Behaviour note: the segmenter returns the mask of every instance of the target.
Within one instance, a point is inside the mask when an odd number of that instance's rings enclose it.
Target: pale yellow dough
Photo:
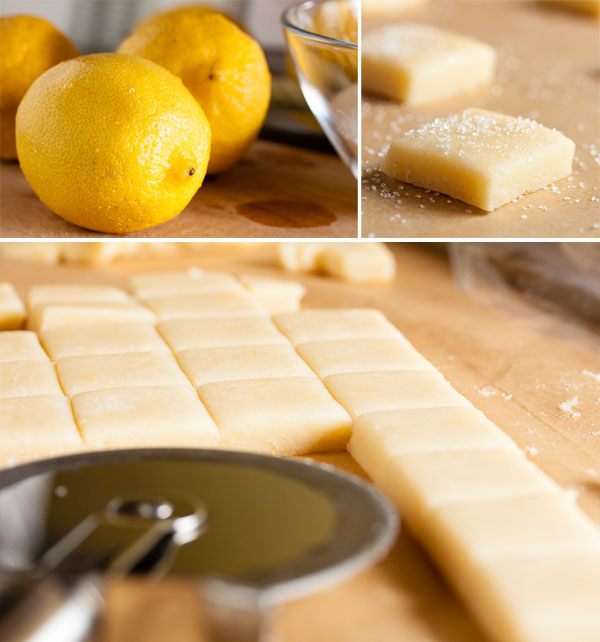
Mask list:
[[[111,323],[81,326],[75,329],[71,326],[50,328],[41,333],[41,339],[44,346],[53,360],[57,360],[74,356],[88,356],[106,354],[153,352],[171,352],[152,324],[146,323],[133,323]]]
[[[277,329],[267,316],[254,315],[250,316],[222,317],[189,319],[178,319],[158,322],[158,330],[174,352],[197,348],[204,348],[249,345],[276,344],[288,344],[287,340]]]
[[[350,435],[351,419],[341,406],[334,400],[320,381],[315,376],[305,377],[263,379],[214,383],[199,387],[199,394],[220,428],[224,445],[232,448],[270,453],[280,455],[297,455],[313,452],[339,450],[344,448]]]
[[[394,178],[427,189],[444,193],[486,211],[492,211],[523,195],[540,189],[571,174],[575,146],[574,142],[556,130],[549,129],[532,120],[478,109],[467,109],[461,113],[442,118],[405,133],[393,142],[384,161],[383,171]]]
[[[0,333],[0,363],[23,361],[48,361],[48,357],[42,348],[36,334],[29,331],[20,331],[6,331]]]
[[[49,361],[25,361],[21,362],[0,363],[0,398],[23,397],[38,395],[62,395],[63,393],[59,385],[55,369]]]
[[[136,275],[130,279],[131,286],[137,297],[144,300],[150,298],[162,297],[166,296],[228,290],[242,291],[242,285],[231,275],[220,272],[208,272],[194,268],[185,271],[161,272]]]
[[[223,290],[203,293],[193,293],[151,298],[145,299],[145,304],[155,312],[160,321],[181,318],[201,318],[225,316],[246,316],[256,314],[266,314],[245,292]]]
[[[171,354],[152,352],[67,357],[57,361],[56,366],[61,384],[67,395],[72,396],[86,391],[114,388],[188,385],[189,382],[179,367],[175,359]]]
[[[296,313],[287,313],[275,315],[273,319],[277,326],[291,341],[295,345],[318,341],[340,340],[345,339],[351,340],[371,338],[402,338],[401,333],[386,318],[379,310],[363,308],[353,309],[317,309],[303,310]]]
[[[188,386],[171,386],[120,388],[91,391],[75,395],[72,400],[74,413],[86,446],[96,448],[123,448],[164,446],[175,447],[215,447],[219,441],[219,432],[193,388]]]
[[[496,53],[492,47],[471,37],[443,30],[430,25],[402,23],[388,23],[367,31],[362,38],[362,82],[364,90],[414,105],[418,105],[445,99],[490,84],[493,78],[496,61]]]
[[[413,408],[423,408],[443,406],[471,406],[470,402],[452,388],[439,372],[435,371],[406,370],[400,371],[349,373],[331,375],[324,378],[324,382],[332,394],[345,408],[355,418],[365,414],[380,411]]]
[[[257,346],[242,346],[207,348],[195,349],[179,352],[176,356],[181,367],[192,383],[196,387],[206,384],[221,381],[260,379],[283,377],[313,376],[313,372],[290,345],[259,345]]]
[[[240,275],[240,281],[255,302],[270,314],[297,311],[300,307],[300,303],[306,292],[305,288],[301,283],[294,281],[286,281],[279,279],[266,278],[249,275]]]
[[[321,378],[334,374],[344,373],[393,370],[436,370],[433,366],[403,339],[368,339],[323,341],[301,344],[297,346],[297,351]]]
[[[69,400],[61,394],[57,395],[17,397],[19,398],[5,398],[0,401],[0,462],[4,464],[20,461],[40,458],[77,451],[82,448],[82,442],[74,421]]]
[[[130,298],[125,291],[116,287],[96,285],[75,285],[65,284],[57,285],[41,285],[30,288],[27,299],[28,307],[30,311],[40,305],[47,304],[78,303],[89,303],[122,302],[126,301]]]
[[[23,325],[25,318],[25,307],[11,283],[0,283],[0,331],[19,329]]]

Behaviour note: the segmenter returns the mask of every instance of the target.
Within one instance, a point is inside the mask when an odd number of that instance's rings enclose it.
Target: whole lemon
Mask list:
[[[137,231],[171,219],[183,210],[203,182],[210,153],[210,126],[202,110],[180,80],[162,67],[142,58],[111,53],[84,56],[61,63],[46,72],[35,81],[19,105],[16,121],[17,151],[22,170],[34,191],[51,210],[68,221],[95,231],[118,233]]]
[[[0,130],[1,134],[0,145],[0,158],[5,159],[13,159],[17,157],[15,141],[15,117],[18,105],[33,81],[48,69],[62,61],[78,56],[79,53],[71,41],[46,20],[26,15],[18,15],[0,18]]]
[[[271,80],[265,57],[260,45],[226,17],[213,10],[197,7],[185,7],[152,16],[138,25],[119,47],[118,52],[141,56],[154,61],[180,77],[206,113],[212,129],[212,146],[208,173],[217,173],[228,169],[236,163],[255,139],[264,121],[270,100]]]

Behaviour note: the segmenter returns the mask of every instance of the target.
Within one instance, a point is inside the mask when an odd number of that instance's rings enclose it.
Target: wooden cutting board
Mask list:
[[[600,356],[598,348],[535,309],[514,315],[510,300],[501,300],[502,306],[490,307],[468,294],[456,291],[445,259],[420,244],[395,246],[399,276],[393,284],[380,287],[361,287],[318,276],[300,277],[309,290],[305,303],[308,307],[375,306],[381,309],[431,362],[435,364],[455,387],[511,436],[537,465],[564,487],[578,491],[579,505],[600,525]],[[282,642],[485,642],[484,636],[405,527],[388,559],[343,585],[286,606],[275,618],[275,628]],[[197,602],[192,585],[172,580],[162,585],[123,581],[112,586],[99,642],[199,642]],[[137,270],[178,268],[186,265],[285,277],[275,265],[272,245],[241,251],[212,244],[196,258],[159,258],[141,261],[123,260],[101,271],[67,267],[50,268],[0,260],[0,280],[12,280],[23,295],[33,283],[87,282],[125,285],[127,276]],[[346,453],[339,453],[314,457],[359,475],[365,475]],[[560,409],[560,404],[576,396],[578,416]]]
[[[234,168],[218,176],[208,177],[189,205],[181,214],[170,221],[140,232],[116,236],[134,238],[265,238],[276,237],[291,238],[320,237],[357,238],[357,184],[350,171],[338,157],[259,140]],[[29,186],[17,163],[4,163],[0,163],[0,236],[5,238],[76,237],[99,238],[112,236],[89,231],[67,223],[44,206]]]

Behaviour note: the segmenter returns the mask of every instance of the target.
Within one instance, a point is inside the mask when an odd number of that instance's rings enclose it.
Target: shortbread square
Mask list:
[[[399,331],[391,324],[379,310],[367,308],[357,308],[353,309],[313,309],[290,313],[277,314],[273,318],[277,326],[291,341],[295,345],[318,341],[324,341],[348,339],[353,340],[368,338],[403,338]]]
[[[362,38],[362,83],[365,90],[391,98],[398,101],[416,105],[442,100],[490,84],[493,79],[496,61],[496,53],[492,47],[476,39],[423,24],[391,23],[367,31]]]
[[[18,295],[15,289],[11,283],[0,283],[0,331],[19,329],[23,325],[25,318],[25,307]]]
[[[368,413],[390,410],[447,406],[471,406],[470,402],[461,395],[436,371],[405,370],[401,371],[350,373],[331,375],[324,378],[324,382],[332,394],[345,408],[355,418]]]
[[[24,361],[49,361],[48,357],[42,348],[36,334],[29,331],[5,331],[0,333],[0,363]]]
[[[300,303],[306,292],[305,288],[300,282],[260,277],[249,275],[240,275],[240,280],[245,289],[256,303],[270,314],[297,311],[300,307]]]
[[[149,298],[227,290],[243,291],[242,285],[232,276],[221,272],[208,272],[195,268],[185,271],[161,272],[136,275],[130,279],[131,286],[137,297],[144,300]]]
[[[366,339],[321,341],[297,345],[298,352],[321,378],[334,374],[376,371],[397,370],[436,370],[433,366],[404,339]]]
[[[258,346],[241,346],[206,348],[188,350],[177,353],[177,359],[181,367],[195,387],[206,384],[221,381],[260,379],[266,379],[280,377],[315,376],[307,364],[302,360],[290,345],[260,345]]]
[[[24,396],[16,398],[5,398],[0,401],[0,461],[4,464],[14,460],[18,461],[34,459],[73,452],[82,449],[82,442],[74,420],[69,400],[61,393],[60,395]]]
[[[266,314],[257,304],[253,302],[249,295],[243,292],[222,290],[211,292],[147,298],[144,303],[155,312],[159,320],[165,320],[183,318],[200,318],[230,316],[244,316]]]
[[[54,367],[49,361],[33,361],[0,363],[0,398],[21,397],[36,395],[63,395]]]
[[[110,323],[80,326],[75,329],[71,326],[50,328],[41,333],[41,341],[54,361],[73,356],[88,356],[104,354],[109,354],[153,352],[171,352],[154,327],[148,323],[137,323]]]
[[[57,361],[56,366],[61,384],[67,395],[72,396],[87,391],[114,388],[191,385],[179,367],[174,357],[170,354],[152,352],[150,353],[131,353],[67,357]]]
[[[199,387],[199,394],[220,429],[224,445],[235,449],[256,451],[279,455],[299,455],[311,452],[338,450],[344,449],[350,434],[351,419],[341,406],[334,400],[320,381],[313,376],[307,377],[248,380],[207,384]]]
[[[174,352],[197,348],[204,348],[249,345],[278,344],[290,345],[288,341],[279,331],[268,317],[260,315],[250,316],[202,318],[192,319],[178,319],[158,322],[158,330]]]
[[[75,417],[86,446],[96,448],[172,447],[213,447],[219,443],[219,432],[193,388],[189,386],[160,386],[107,389],[86,392],[76,395],[72,400]]]
[[[40,305],[45,304],[78,303],[83,303],[87,302],[91,303],[120,302],[126,301],[130,298],[125,291],[116,287],[87,284],[79,285],[65,284],[36,285],[29,289],[27,300],[29,311]]]
[[[407,132],[392,143],[383,165],[384,172],[397,179],[426,189],[442,192],[486,211],[492,211],[524,194],[536,191],[571,174],[575,143],[557,130],[547,128],[532,120],[478,109],[467,109],[461,113],[438,119]]]

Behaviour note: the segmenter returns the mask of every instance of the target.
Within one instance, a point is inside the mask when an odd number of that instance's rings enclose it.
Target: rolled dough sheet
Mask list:
[[[0,331],[9,330],[15,330],[21,327],[25,319],[25,307],[11,283],[0,283]]]
[[[297,311],[300,307],[300,303],[306,292],[305,288],[301,283],[294,281],[286,281],[279,279],[264,278],[251,275],[240,275],[240,281],[246,290],[257,304],[271,314]]]
[[[321,378],[334,374],[394,370],[436,370],[433,366],[404,339],[368,339],[323,341],[301,344],[296,347],[299,354]]]
[[[27,304],[30,311],[39,305],[46,304],[97,302],[103,303],[108,302],[123,302],[129,300],[129,295],[123,290],[119,288],[108,286],[86,284],[82,285],[60,284],[54,284],[50,285],[40,285],[32,287],[28,292]]]
[[[41,337],[42,342],[52,359],[56,361],[67,357],[109,354],[153,352],[171,353],[169,349],[158,333],[154,326],[148,323],[111,323],[80,326],[75,329],[71,326],[51,328],[42,332]]]
[[[80,393],[94,390],[135,387],[168,386],[184,386],[190,384],[171,354],[150,352],[148,353],[130,353],[67,357],[56,361],[56,367],[61,384],[67,395],[71,397]]]
[[[442,406],[471,406],[470,402],[452,388],[438,371],[405,370],[401,371],[350,373],[331,375],[324,378],[324,382],[331,393],[355,419],[362,415],[379,411]]]
[[[4,363],[0,363],[0,398],[39,396],[63,395],[54,367],[49,360],[47,362],[39,361],[28,361]]]
[[[82,448],[82,442],[74,420],[69,400],[61,394],[7,398],[2,399],[0,403],[0,462],[7,464],[77,451]]]
[[[315,376],[286,378],[263,379],[206,384],[199,388],[200,397],[220,428],[224,446],[279,455],[299,455],[311,452],[339,450],[344,449],[350,435],[351,419],[341,406],[332,398],[325,387]]]
[[[188,386],[165,386],[118,388],[91,391],[75,395],[72,400],[75,417],[86,446],[96,448],[123,448],[163,446],[168,447],[213,447],[219,443],[219,431],[192,387]]]
[[[200,318],[230,316],[244,316],[266,314],[246,293],[232,290],[221,290],[212,292],[186,294],[149,298],[145,300],[145,304],[155,312],[160,321],[181,318]]]
[[[42,348],[36,334],[29,331],[5,331],[0,333],[0,363],[24,361],[36,361],[49,362],[48,356]]]
[[[181,319],[162,321],[158,323],[158,330],[174,352],[197,348],[223,347],[230,346],[275,344],[289,344],[288,340],[281,334],[269,318],[265,316],[254,315],[247,316]]]
[[[186,271],[159,272],[138,274],[130,279],[131,288],[138,298],[145,299],[188,293],[199,293],[226,290],[233,290],[242,291],[242,287],[235,277],[222,272],[212,272],[192,268]]]
[[[292,377],[315,376],[312,371],[291,346],[287,345],[260,345],[256,346],[242,346],[207,348],[194,349],[178,352],[176,356],[181,368],[195,387],[210,383],[221,381],[260,379],[268,379],[282,377]]]

